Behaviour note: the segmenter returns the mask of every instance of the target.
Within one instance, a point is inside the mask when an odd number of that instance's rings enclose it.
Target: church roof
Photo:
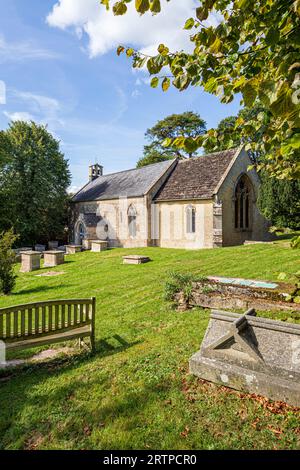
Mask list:
[[[129,170],[102,176],[99,177],[85,185],[78,193],[73,196],[72,201],[75,202],[86,202],[91,201],[116,199],[122,197],[140,197],[146,195],[152,187],[165,173],[171,166],[175,160],[167,161],[150,165],[137,169]]]
[[[156,201],[180,200],[201,199],[211,199],[217,192],[219,186],[225,177],[237,155],[239,149],[235,148],[185,160],[179,161],[172,173],[155,197]]]

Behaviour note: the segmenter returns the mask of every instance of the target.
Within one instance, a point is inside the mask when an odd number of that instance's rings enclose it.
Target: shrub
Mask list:
[[[174,301],[176,294],[180,293],[182,292],[184,300],[188,303],[190,301],[192,293],[192,287],[193,282],[199,282],[207,279],[203,277],[198,277],[193,274],[188,274],[176,272],[171,272],[167,281],[165,285],[165,292],[164,296],[166,301]]]
[[[292,238],[291,243],[290,243],[292,248],[295,249],[300,249],[300,236],[296,236]]]
[[[0,291],[6,295],[10,293],[13,289],[15,285],[16,276],[14,273],[14,264],[16,260],[16,256],[12,248],[15,242],[18,238],[18,236],[14,234],[13,230],[8,230],[8,231],[0,233]]]

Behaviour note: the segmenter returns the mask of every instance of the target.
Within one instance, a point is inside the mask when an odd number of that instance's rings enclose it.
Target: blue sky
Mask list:
[[[136,167],[136,162],[142,155],[145,131],[158,120],[172,113],[179,113],[190,110],[198,112],[206,121],[209,127],[215,126],[222,118],[236,113],[239,108],[239,99],[228,105],[221,105],[217,98],[206,93],[198,87],[181,93],[174,89],[166,93],[151,89],[148,83],[148,74],[144,71],[133,71],[129,60],[124,57],[118,58],[115,49],[118,44],[125,43],[148,53],[152,53],[160,42],[165,42],[171,49],[187,47],[188,42],[187,33],[178,28],[192,12],[195,0],[173,0],[164,6],[164,13],[154,18],[150,16],[141,18],[132,10],[127,17],[115,18],[100,7],[97,0],[0,0],[0,129],[6,129],[11,119],[32,119],[38,122],[47,123],[51,132],[60,139],[62,149],[70,163],[73,190],[87,182],[88,165],[96,161],[103,164],[105,173]]]

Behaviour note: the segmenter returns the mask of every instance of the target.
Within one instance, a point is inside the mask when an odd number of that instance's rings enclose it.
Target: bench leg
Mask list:
[[[94,335],[91,335],[90,341],[91,343],[91,349],[92,353],[95,353],[95,339]]]

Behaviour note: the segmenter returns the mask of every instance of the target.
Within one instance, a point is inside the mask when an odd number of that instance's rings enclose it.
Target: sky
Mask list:
[[[208,128],[216,126],[224,117],[236,114],[239,108],[239,98],[227,105],[221,104],[217,98],[205,92],[199,87],[180,92],[172,88],[165,94],[159,89],[152,89],[149,84],[149,76],[146,70],[133,70],[129,58],[117,56],[116,49],[119,44],[126,44],[148,54],[154,53],[160,43],[165,43],[172,51],[190,48],[188,32],[183,30],[184,21],[192,15],[196,0],[175,0],[164,2],[162,14],[153,17],[149,14],[141,17],[131,8],[125,17],[115,17],[95,0],[0,0],[0,129],[6,129],[11,121],[21,119],[48,125],[49,131],[60,141],[61,149],[69,161],[72,178],[71,192],[77,190],[87,181],[89,165],[97,162],[103,164],[105,174],[135,167],[137,160],[142,156],[146,130],[168,115],[188,111],[198,112],[207,123]],[[213,16],[209,21],[216,25],[218,18]]]

